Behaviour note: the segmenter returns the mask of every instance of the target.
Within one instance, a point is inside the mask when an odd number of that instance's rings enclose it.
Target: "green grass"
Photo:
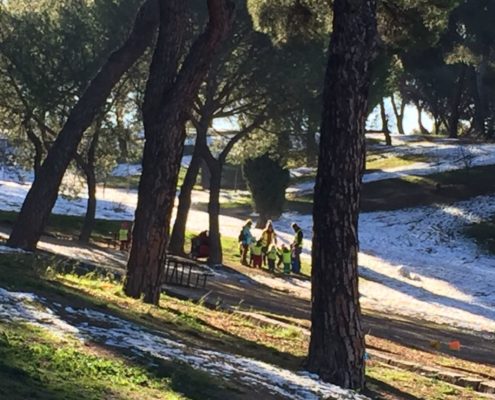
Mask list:
[[[495,255],[495,215],[489,220],[485,221],[468,226],[465,230],[465,234],[469,237],[475,240],[478,245],[486,251],[490,253]]]
[[[50,335],[47,330],[28,325],[5,324],[3,321],[0,325],[0,398],[17,399],[51,399],[56,400],[118,398],[163,399],[185,399],[182,395],[172,390],[170,379],[154,376],[143,367],[134,365],[108,353],[104,355],[93,349],[89,350],[78,341],[66,336],[62,338]]]
[[[366,169],[367,171],[376,170],[380,170],[405,166],[420,162],[425,162],[429,160],[426,156],[419,154],[409,154],[388,156],[383,154],[375,153],[376,154],[371,153],[367,155]]]
[[[362,194],[361,211],[365,212],[370,211],[393,210],[410,207],[422,206],[441,203],[446,204],[471,198],[480,195],[495,193],[495,166],[485,166],[462,170],[458,170],[439,173],[426,176],[407,176],[400,179],[391,179],[367,183],[363,185]]]
[[[395,179],[390,179],[366,183],[362,184],[361,207],[361,212],[383,211],[437,204],[449,204],[453,202],[464,200],[477,196],[495,193],[495,166],[485,166],[474,168],[437,173],[426,176],[406,176]],[[298,197],[290,197],[287,203],[287,210],[308,214],[312,212],[312,194]]]
[[[63,236],[78,237],[84,221],[84,217],[66,215],[52,214],[45,229],[46,233],[58,236]],[[96,240],[107,239],[112,239],[115,232],[117,232],[122,222],[123,221],[113,220],[96,219],[94,228],[92,238]],[[12,225],[17,216],[17,212],[7,211],[0,211],[0,224],[8,225]]]
[[[383,383],[390,387],[389,391],[394,392],[400,398],[410,398],[428,400],[455,400],[463,398],[472,399],[479,399],[483,397],[476,394],[468,389],[462,389],[441,381],[412,372],[398,369],[380,364],[371,363],[367,367],[367,374],[369,381],[368,385],[373,392],[375,388],[383,387]]]
[[[111,176],[107,177],[105,182],[101,182],[101,184],[105,184],[105,186],[109,188],[124,189],[130,189],[137,190],[139,185],[140,175],[136,175],[132,176]],[[181,187],[185,177],[187,171],[187,167],[181,166],[180,168],[177,187]]]
[[[54,400],[119,399],[247,399],[253,396],[228,382],[221,381],[184,365],[137,358],[129,359],[126,354],[97,343],[84,345],[70,336],[55,337],[40,328],[3,322],[0,326],[0,397],[16,400],[27,399]],[[3,255],[0,259],[0,287],[21,291],[34,292],[53,302],[80,307],[94,308],[142,326],[166,333],[171,338],[177,337],[187,345],[239,354],[298,371],[307,351],[308,337],[295,327],[277,327],[261,325],[238,314],[229,313],[219,309],[209,309],[202,305],[163,296],[159,307],[150,306],[124,296],[120,284],[107,279],[99,279],[95,275],[79,276],[46,271],[47,266],[54,265],[54,257],[22,255]],[[371,364],[367,367],[371,392],[379,398],[392,398],[399,391],[424,399],[472,399],[471,392],[410,372],[397,372],[393,367]]]

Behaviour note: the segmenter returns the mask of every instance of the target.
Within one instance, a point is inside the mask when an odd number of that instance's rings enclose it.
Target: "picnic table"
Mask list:
[[[168,255],[164,268],[164,274],[163,283],[169,285],[176,285],[197,288],[205,288],[208,277],[213,276],[213,271],[206,265],[198,263],[197,261],[174,255]]]

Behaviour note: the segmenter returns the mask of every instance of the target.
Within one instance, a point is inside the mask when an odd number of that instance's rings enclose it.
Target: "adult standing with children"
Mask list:
[[[294,236],[293,241],[291,245],[292,255],[292,273],[300,273],[301,267],[300,254],[302,253],[303,239],[303,233],[301,228],[295,223],[291,225],[294,232]]]
[[[247,256],[249,252],[250,245],[254,242],[254,239],[252,233],[251,234],[252,220],[248,219],[244,225],[239,236],[239,240],[241,248],[241,263],[244,265],[249,265],[247,260]]]
[[[276,234],[274,230],[273,224],[271,220],[268,220],[264,229],[262,232],[261,237],[262,247],[263,261],[263,265],[267,266],[267,253],[269,249],[272,244],[275,245],[277,244],[277,239]]]

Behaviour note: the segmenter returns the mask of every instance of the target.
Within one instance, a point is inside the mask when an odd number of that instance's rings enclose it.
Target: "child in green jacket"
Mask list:
[[[270,272],[274,272],[275,268],[275,264],[277,259],[277,249],[274,243],[268,248],[268,250],[266,254],[268,263],[268,268]]]
[[[291,266],[292,258],[291,250],[284,244],[282,244],[282,245],[278,252],[280,257],[283,264],[283,272],[286,274],[290,274],[291,270]]]
[[[255,268],[261,268],[262,262],[262,250],[263,246],[261,240],[259,240],[251,246],[251,256],[252,266]]]

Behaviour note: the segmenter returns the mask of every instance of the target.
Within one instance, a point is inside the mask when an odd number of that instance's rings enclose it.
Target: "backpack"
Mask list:
[[[241,229],[240,234],[239,232],[238,240],[239,242],[243,242],[244,240],[244,229]]]

